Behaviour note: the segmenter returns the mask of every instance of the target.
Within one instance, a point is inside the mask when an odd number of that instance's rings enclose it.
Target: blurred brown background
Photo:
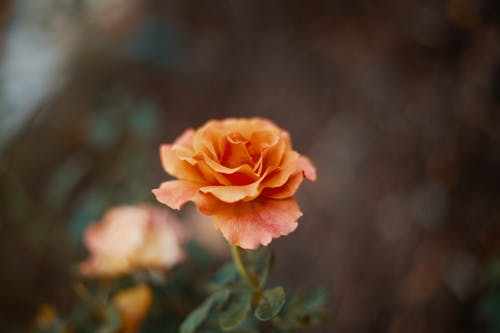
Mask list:
[[[1,2],[0,13],[0,323],[11,328],[31,317],[40,301],[57,300],[68,281],[68,266],[82,258],[80,235],[87,222],[99,217],[108,205],[153,200],[149,190],[165,179],[157,155],[158,144],[171,141],[187,127],[198,127],[210,118],[264,116],[291,132],[297,150],[311,157],[319,169],[319,181],[303,186],[298,197],[305,214],[296,233],[272,243],[278,258],[274,278],[293,286],[327,285],[331,294],[327,322],[316,332],[500,332],[500,295],[498,291],[498,258],[500,247],[500,2],[493,0],[392,0],[370,1],[359,0],[263,1],[18,0]]]

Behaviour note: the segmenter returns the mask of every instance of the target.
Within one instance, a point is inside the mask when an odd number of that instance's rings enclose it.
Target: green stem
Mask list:
[[[233,258],[233,259],[240,274],[246,281],[248,284],[254,288],[258,288],[259,284],[257,280],[251,276],[242,260],[240,249],[239,247],[232,245],[231,246],[231,250]]]

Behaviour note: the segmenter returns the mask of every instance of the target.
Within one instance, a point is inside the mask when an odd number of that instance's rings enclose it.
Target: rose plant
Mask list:
[[[164,182],[153,191],[158,201],[174,209],[179,209],[188,201],[194,202],[200,213],[214,217],[215,226],[232,246],[233,262],[223,267],[217,274],[212,287],[213,293],[196,309],[186,319],[181,327],[181,333],[190,333],[214,330],[235,331],[255,326],[248,314],[253,307],[256,319],[263,322],[272,321],[275,330],[287,331],[317,323],[321,316],[319,310],[324,303],[325,293],[321,291],[308,295],[298,292],[285,308],[286,298],[283,286],[266,288],[267,279],[273,260],[272,256],[266,251],[253,251],[245,255],[240,249],[253,250],[270,244],[272,239],[287,235],[295,230],[302,214],[294,196],[304,178],[315,181],[317,172],[308,158],[294,151],[289,133],[268,120],[260,118],[240,119],[211,120],[198,129],[188,129],[172,144],[165,144],[160,147],[160,157],[164,171],[178,179]]]

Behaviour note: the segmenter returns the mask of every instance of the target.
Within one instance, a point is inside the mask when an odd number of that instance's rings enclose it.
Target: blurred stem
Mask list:
[[[231,250],[234,262],[240,274],[249,285],[255,289],[257,289],[259,285],[259,283],[256,279],[251,276],[246,267],[242,259],[241,255],[241,251],[239,247],[237,246],[231,245]]]

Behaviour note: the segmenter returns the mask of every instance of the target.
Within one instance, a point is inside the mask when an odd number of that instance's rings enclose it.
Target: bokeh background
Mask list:
[[[278,259],[273,278],[292,286],[326,285],[330,293],[326,323],[315,332],[500,332],[500,3],[496,0],[309,0],[244,1],[238,0],[184,0],[180,1],[101,0],[1,0],[0,9],[0,331],[16,332],[31,319],[41,301],[64,304],[72,264],[86,256],[80,241],[83,228],[113,204],[154,201],[150,191],[166,178],[159,164],[158,145],[171,141],[187,127],[197,127],[212,118],[263,116],[291,132],[296,149],[312,158],[318,168],[319,181],[303,185],[298,196],[304,215],[295,234],[272,243]]]

